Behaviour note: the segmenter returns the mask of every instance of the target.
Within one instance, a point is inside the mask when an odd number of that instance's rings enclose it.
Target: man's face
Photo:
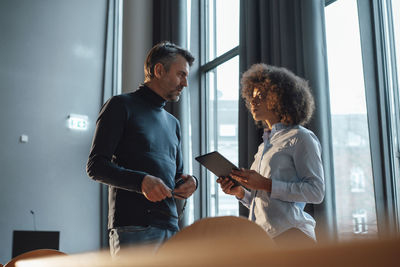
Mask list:
[[[162,97],[168,101],[175,102],[179,100],[183,88],[188,86],[187,78],[189,73],[189,65],[185,58],[179,55],[178,55],[175,61],[171,63],[168,73],[165,68],[160,78],[160,85],[162,92]]]

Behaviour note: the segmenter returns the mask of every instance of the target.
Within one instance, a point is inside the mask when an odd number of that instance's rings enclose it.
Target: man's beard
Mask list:
[[[173,92],[167,95],[167,100],[170,102],[178,102],[180,98],[180,94],[182,93],[176,94],[178,95],[174,94],[176,91]],[[181,90],[180,92],[182,92]]]
[[[170,102],[178,102],[180,100],[180,96],[176,96],[174,100],[173,98]]]

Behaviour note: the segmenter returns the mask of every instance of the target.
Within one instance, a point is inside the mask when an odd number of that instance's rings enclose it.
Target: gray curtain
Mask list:
[[[162,41],[170,41],[184,48],[187,48],[187,27],[186,18],[187,0],[153,0],[153,45]],[[169,112],[179,120],[181,125],[182,139],[182,149],[184,164],[184,172],[188,174],[189,158],[189,151],[190,139],[189,135],[190,119],[190,97],[188,87],[183,92],[179,101],[175,103],[168,103],[165,108]],[[186,211],[179,223],[181,228],[188,224],[188,214]],[[178,214],[182,210],[184,203],[183,201],[177,200]]]
[[[120,0],[108,0],[106,26],[105,47],[104,73],[102,99],[102,103],[104,103],[111,97],[120,93],[121,88],[118,85],[118,69],[117,67],[119,59],[118,55],[119,51],[119,45],[118,41],[119,29],[118,19],[120,15]],[[100,184],[101,189],[100,193],[101,205],[101,247],[109,247],[108,238],[108,185]]]
[[[323,203],[319,205],[308,206],[306,210],[313,215],[317,222],[316,232],[319,240],[332,240],[336,235],[336,229],[334,211],[334,204],[333,167],[331,161],[332,150],[331,146],[329,98],[326,53],[324,14],[325,0],[241,0],[240,21],[240,73],[246,71],[253,63],[264,63],[288,68],[298,75],[308,80],[312,89],[316,104],[316,110],[311,123],[307,126],[319,137],[323,150],[323,161],[325,173],[326,195]],[[253,159],[257,147],[261,142],[261,132],[256,128],[243,100],[239,104],[239,165],[243,167],[249,167]],[[240,214],[246,215],[246,210],[241,205]]]

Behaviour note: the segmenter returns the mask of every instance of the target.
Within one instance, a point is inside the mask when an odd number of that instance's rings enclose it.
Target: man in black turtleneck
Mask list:
[[[167,101],[178,101],[183,88],[187,86],[188,72],[195,58],[189,52],[167,41],[154,46],[149,52],[145,62],[145,82],[135,92],[115,96],[109,99],[103,106],[98,117],[91,150],[87,164],[87,172],[89,177],[109,186],[109,206],[108,223],[111,255],[116,255],[122,245],[148,243],[160,244],[178,231],[178,217],[174,198],[185,199],[192,195],[196,189],[198,182],[193,176],[182,173],[183,169],[179,120],[164,110],[164,106]],[[176,186],[177,180],[182,180],[183,184]]]

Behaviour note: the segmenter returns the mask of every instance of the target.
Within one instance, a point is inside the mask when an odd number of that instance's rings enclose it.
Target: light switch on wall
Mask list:
[[[28,135],[23,134],[23,135],[20,136],[20,142],[23,143],[27,143],[29,139]]]

